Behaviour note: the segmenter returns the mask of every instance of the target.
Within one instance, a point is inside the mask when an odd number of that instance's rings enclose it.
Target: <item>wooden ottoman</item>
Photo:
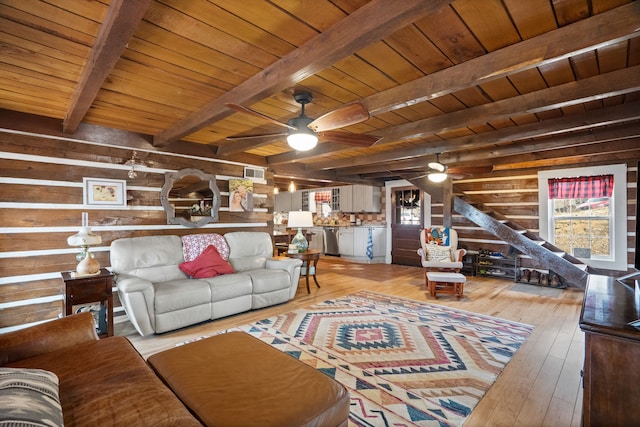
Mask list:
[[[451,272],[426,272],[430,296],[437,298],[436,292],[447,294],[455,294],[459,300],[462,296],[463,298],[464,284],[467,280],[463,274]]]
[[[345,387],[328,376],[250,335],[242,332],[230,332],[191,343],[152,355],[147,361],[156,372],[200,421],[206,426],[243,427],[258,426],[262,427],[309,426],[347,426],[349,413],[349,394]]]

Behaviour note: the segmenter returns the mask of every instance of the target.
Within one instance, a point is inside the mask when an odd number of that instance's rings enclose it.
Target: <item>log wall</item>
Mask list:
[[[109,267],[109,245],[117,238],[163,234],[180,235],[203,232],[223,233],[242,230],[272,231],[273,179],[267,172],[265,180],[254,181],[254,212],[229,212],[228,179],[243,177],[245,164],[218,161],[204,157],[163,153],[151,150],[138,150],[138,156],[147,166],[137,168],[138,178],[128,179],[129,167],[123,164],[132,156],[132,149],[99,143],[0,130],[0,333],[61,316],[63,305],[63,283],[59,272],[75,269],[77,248],[67,246],[66,238],[77,232],[81,224],[82,212],[87,212],[91,229],[102,237],[102,244],[91,249],[101,266]],[[218,222],[199,228],[189,228],[179,225],[167,225],[166,215],[160,204],[160,194],[165,172],[183,169],[192,168],[216,175],[222,201]],[[90,206],[83,204],[83,177],[126,180],[126,207]],[[120,303],[115,301],[116,313],[122,313]]]

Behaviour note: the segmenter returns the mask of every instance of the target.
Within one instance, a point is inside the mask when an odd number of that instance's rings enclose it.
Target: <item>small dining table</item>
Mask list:
[[[284,255],[290,258],[299,259],[303,261],[302,267],[304,270],[306,278],[306,285],[308,293],[310,293],[309,280],[309,275],[313,276],[313,279],[317,287],[320,288],[319,284],[316,277],[317,269],[317,265],[320,258],[321,252],[318,250],[307,250],[303,252],[291,253],[284,253]]]

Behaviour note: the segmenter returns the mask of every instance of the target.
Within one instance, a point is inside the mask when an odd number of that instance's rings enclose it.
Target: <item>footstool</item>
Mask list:
[[[437,298],[436,292],[447,294],[455,294],[459,300],[462,296],[463,298],[464,285],[466,278],[463,274],[451,272],[426,272],[427,277],[429,292],[432,297]]]
[[[347,426],[349,413],[349,394],[345,387],[328,376],[244,332],[231,332],[200,340],[149,356],[148,363],[198,419],[206,426],[242,427],[327,426]]]

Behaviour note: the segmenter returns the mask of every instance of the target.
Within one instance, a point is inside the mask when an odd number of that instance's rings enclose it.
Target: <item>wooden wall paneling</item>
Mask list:
[[[127,177],[128,167],[123,164],[132,156],[132,148],[79,142],[61,138],[52,138],[0,132],[0,167],[3,171],[0,181],[0,235],[0,308],[3,312],[0,332],[60,316],[62,308],[62,283],[58,272],[73,269],[77,263],[75,257],[80,249],[67,246],[66,239],[77,231],[81,224],[81,212],[88,212],[90,227],[103,238],[102,244],[91,249],[101,266],[110,267],[109,244],[119,238],[155,235],[180,235],[207,232],[223,234],[230,231],[247,230],[272,231],[273,175],[268,173],[266,183],[256,182],[254,188],[254,212],[228,212],[228,196],[223,196],[219,222],[200,228],[191,228],[167,225],[166,216],[160,205],[160,190],[164,183],[164,172],[193,167],[218,176],[217,183],[222,192],[228,191],[228,178],[243,177],[245,164],[225,162],[158,152],[138,151],[138,158],[145,162],[145,167],[136,167],[139,176],[132,180]],[[83,206],[83,177],[127,180],[127,205],[123,207]]]
[[[13,307],[3,308],[2,316],[0,316],[0,331],[4,328],[8,328],[20,325],[29,324],[59,317],[62,310],[63,303],[61,299],[58,300],[36,304],[26,305]]]
[[[2,285],[3,292],[0,292],[0,303],[5,303],[15,301],[26,300],[45,297],[58,296],[63,292],[63,285],[62,281],[54,280],[35,280],[37,281],[23,282],[19,282],[10,284]]]

